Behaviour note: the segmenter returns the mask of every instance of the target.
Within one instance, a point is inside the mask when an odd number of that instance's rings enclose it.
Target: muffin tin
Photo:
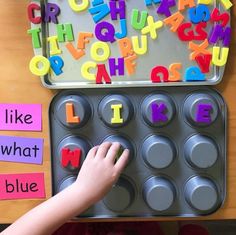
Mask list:
[[[120,142],[123,149],[127,148],[131,150],[129,162],[118,181],[104,198],[80,216],[93,218],[126,217],[144,217],[167,216],[193,217],[211,214],[221,207],[224,201],[226,190],[226,105],[223,99],[217,91],[204,87],[200,89],[192,87],[170,87],[166,88],[128,88],[105,90],[107,89],[85,89],[61,91],[52,101],[50,107],[50,124],[53,190],[53,194],[56,194],[74,182],[87,153],[92,146],[98,145],[105,141]],[[69,123],[66,114],[66,108],[68,104],[73,106],[70,110],[75,118],[79,118],[79,123]],[[69,161],[63,163],[63,150],[70,156]]]

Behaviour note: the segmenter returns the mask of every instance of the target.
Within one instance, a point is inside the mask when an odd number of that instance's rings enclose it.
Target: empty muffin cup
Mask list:
[[[87,154],[91,147],[89,143],[84,139],[80,137],[74,136],[69,136],[61,141],[58,147],[58,152],[57,154],[60,158],[60,163],[62,168],[67,170],[70,171],[78,171],[82,164]]]
[[[60,185],[58,189],[58,193],[62,191],[71,185],[76,181],[77,177],[75,176],[71,176],[71,177],[64,179],[63,180]]]
[[[206,213],[211,212],[215,209],[218,203],[219,199],[217,187],[214,182],[210,179],[205,177],[200,176],[196,176],[188,180],[188,181],[185,186],[185,196],[186,200],[191,207],[195,209]]]
[[[217,118],[219,111],[218,105],[216,101],[211,95],[203,93],[195,93],[197,94],[190,95],[185,101],[183,110],[187,120],[191,124],[195,126],[202,127],[208,126],[212,124]]]
[[[172,182],[168,179],[164,177],[152,177],[145,182],[143,188],[143,195],[144,199],[149,207],[154,210],[157,211],[164,211],[170,208],[174,203],[176,195],[176,191],[175,187]]]
[[[170,166],[173,162],[175,158],[176,154],[176,150],[175,146],[169,138],[163,136],[153,135],[152,135],[145,140],[142,147],[142,156],[144,160],[147,164],[153,168],[162,169],[167,167]]]
[[[149,125],[153,127],[161,127],[166,125],[170,123],[174,116],[176,112],[175,104],[169,96],[170,95],[159,93],[161,94],[153,94],[146,97],[142,103],[141,108],[142,115],[145,122]]]
[[[218,158],[218,148],[216,143],[209,137],[202,135],[195,135],[190,138],[187,141],[184,146],[184,149],[185,157],[187,161],[191,166],[204,169],[212,167],[216,162]]]
[[[88,121],[91,116],[92,112],[91,107],[87,99],[82,95],[68,95],[68,96],[60,98],[55,105],[55,111],[57,119],[65,126],[68,128],[78,128],[84,126]]]
[[[117,94],[112,94],[114,95],[109,95],[103,98],[101,102],[99,103],[98,112],[100,118],[107,126],[115,128],[118,127],[122,127],[128,124],[134,114],[134,110],[133,106],[131,102],[126,96]]]
[[[113,186],[108,194],[104,197],[103,201],[106,206],[106,207],[115,212],[121,212],[125,210],[130,207],[133,202],[135,198],[135,189],[133,185],[128,179],[121,177],[115,185],[113,185]]]

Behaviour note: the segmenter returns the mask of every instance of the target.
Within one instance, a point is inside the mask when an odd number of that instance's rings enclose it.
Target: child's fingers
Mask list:
[[[121,173],[127,164],[128,162],[130,151],[127,149],[125,149],[122,154],[118,160],[115,165],[116,170],[117,168],[118,174],[122,174]]]
[[[106,158],[113,163],[114,163],[117,157],[117,155],[119,151],[120,147],[120,143],[116,142],[114,142],[111,146],[107,153]]]
[[[108,151],[112,144],[113,143],[107,142],[105,142],[101,144],[98,149],[96,154],[95,158],[105,158],[106,155]]]
[[[99,147],[100,146],[95,146],[91,149],[90,150],[88,153],[86,158],[94,158],[96,154]]]

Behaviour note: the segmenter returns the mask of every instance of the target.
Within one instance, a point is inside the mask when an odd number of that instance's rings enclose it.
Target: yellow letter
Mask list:
[[[213,3],[213,0],[198,0],[198,4],[202,4],[209,5]]]
[[[212,63],[217,66],[224,66],[226,64],[228,56],[229,50],[229,48],[223,47],[221,52],[220,54],[220,49],[222,48],[218,47],[213,47]],[[220,57],[222,58],[219,58]]]
[[[29,67],[31,72],[35,75],[39,76],[43,76],[47,74],[49,71],[50,67],[50,63],[48,59],[42,56],[38,55],[39,56],[36,56],[31,59]],[[41,65],[39,68],[39,63],[41,63]]]
[[[49,42],[50,50],[50,55],[55,55],[60,54],[63,52],[59,49],[58,42],[58,37],[56,36],[50,36],[52,37],[48,37],[47,40]]]
[[[233,6],[233,5],[230,0],[220,0],[225,9],[227,10]]]
[[[100,62],[108,60],[108,59],[110,55],[110,49],[107,43],[103,42],[95,42],[91,47],[91,55],[92,59],[96,60],[94,61],[98,61]],[[103,50],[103,54],[99,54],[98,51],[99,50]]]
[[[124,122],[122,118],[121,117],[121,110],[123,107],[123,105],[121,104],[117,104],[115,105],[111,105],[111,109],[113,110],[113,118],[111,119],[111,123],[114,124],[122,124]]]
[[[73,0],[68,0],[69,4],[73,11],[78,12],[79,12],[83,11],[87,9],[89,5],[89,0],[82,0],[82,3],[80,4],[76,3],[79,1]]]
[[[142,47],[140,47],[139,43],[138,36],[133,36],[132,38],[133,48],[135,53],[139,55],[142,55],[147,53],[147,37],[146,35],[142,35],[141,37],[141,41]]]
[[[82,65],[81,69],[81,73],[84,78],[88,80],[96,80],[96,75],[92,73],[89,72],[90,68],[96,68],[97,66],[97,64],[95,62],[89,61],[87,62],[86,62]]]

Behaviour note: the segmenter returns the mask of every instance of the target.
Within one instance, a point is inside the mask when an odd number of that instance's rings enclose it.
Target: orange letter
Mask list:
[[[171,25],[170,31],[171,30],[172,32],[176,32],[179,26],[180,26],[184,19],[184,17],[180,12],[176,12],[176,13],[165,19],[164,18],[164,23],[167,25]]]
[[[74,107],[73,103],[66,103],[66,117],[67,123],[80,123],[80,118],[78,116],[74,116]]]

